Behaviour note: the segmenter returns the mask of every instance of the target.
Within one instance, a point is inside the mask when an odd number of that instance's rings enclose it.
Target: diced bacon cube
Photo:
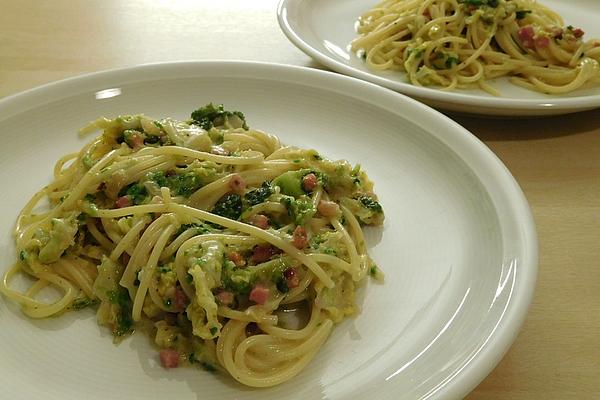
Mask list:
[[[325,217],[333,217],[337,216],[340,210],[339,205],[336,203],[332,201],[321,200],[317,206],[317,209],[319,213]]]
[[[296,269],[292,267],[286,269],[283,273],[283,276],[289,289],[294,288],[298,286],[300,281],[300,278],[298,274]]]
[[[309,173],[303,177],[302,183],[303,187],[304,190],[309,192],[314,190],[317,186],[318,185],[318,181],[316,175],[313,173]]]
[[[267,287],[262,284],[258,283],[260,284],[255,285],[251,292],[250,291],[249,299],[257,304],[261,305],[265,304],[268,299],[270,291]]]
[[[260,214],[256,214],[255,216],[254,214],[250,220],[251,224],[259,228],[264,230],[269,228],[269,218],[264,215]]]
[[[185,310],[187,306],[189,303],[189,299],[185,293],[181,288],[182,287],[177,286],[174,293],[174,302],[173,300],[174,309],[177,310],[181,311]]]
[[[535,46],[541,48],[545,48],[549,46],[550,42],[549,38],[545,36],[540,36],[535,39]]]
[[[226,291],[223,290],[216,294],[216,298],[219,303],[226,306],[233,304],[234,300],[234,295],[232,292]]]
[[[234,263],[237,267],[242,267],[246,265],[246,261],[240,253],[235,251],[232,251],[227,254],[228,259]]]
[[[279,252],[280,250],[270,245],[258,245],[253,248],[252,262],[257,263],[261,263],[269,260],[271,257]]]
[[[534,36],[535,34],[534,29],[532,25],[527,25],[523,27],[522,27],[518,30],[517,34],[522,43],[525,48],[533,48],[534,46]]]
[[[298,249],[302,249],[307,246],[308,240],[307,233],[305,229],[301,226],[297,226],[294,231],[293,234],[292,244]]]
[[[118,208],[122,208],[131,206],[132,204],[131,198],[128,196],[120,196],[115,202],[115,207]]]
[[[133,134],[131,137],[131,144],[134,149],[137,149],[143,147],[144,143],[144,141],[143,137],[139,134]]]
[[[246,187],[246,183],[242,177],[238,174],[234,174],[229,181],[229,186],[231,190],[238,193],[243,192]]]
[[[163,367],[167,369],[174,368],[178,367],[179,363],[179,354],[176,350],[170,349],[162,349],[159,354],[161,363]]]

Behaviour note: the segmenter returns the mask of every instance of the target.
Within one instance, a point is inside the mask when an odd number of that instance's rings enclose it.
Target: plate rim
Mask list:
[[[162,80],[169,79],[178,71],[194,71],[194,76],[200,76],[203,69],[219,69],[219,75],[232,76],[225,71],[232,71],[235,76],[254,76],[258,74],[261,78],[323,88],[322,82],[328,83],[324,89],[348,96],[354,96],[347,87],[360,88],[375,99],[387,99],[402,103],[404,113],[371,99],[372,103],[420,126],[450,149],[460,155],[457,147],[481,161],[486,169],[494,178],[491,184],[512,200],[510,209],[514,224],[518,227],[521,237],[519,244],[523,263],[516,278],[515,294],[508,299],[505,311],[488,337],[466,364],[431,394],[424,397],[445,399],[465,396],[490,373],[508,350],[516,338],[524,322],[532,302],[538,271],[538,240],[532,213],[524,194],[514,177],[498,157],[480,140],[466,129],[445,115],[407,96],[366,81],[328,71],[305,67],[267,62],[227,60],[205,60],[150,63],[83,74],[52,82],[0,99],[0,122],[18,113],[27,112],[21,106],[30,102],[28,109],[42,107],[48,103],[91,91],[76,89],[94,84],[104,86],[150,81],[162,78],[152,78],[153,74],[166,75]],[[432,126],[443,124],[447,131],[442,135],[431,130]],[[282,75],[275,79],[273,71],[278,72]],[[489,191],[485,181],[481,184]],[[435,117],[423,120],[422,116]],[[472,165],[467,164],[472,171]]]
[[[475,107],[470,113],[476,115],[515,115],[510,111],[521,110],[521,115],[538,116],[552,114],[564,114],[600,108],[600,93],[589,96],[561,97],[542,99],[524,99],[478,96],[455,91],[451,92],[425,87],[421,87],[406,83],[385,78],[376,74],[363,71],[341,62],[311,46],[292,26],[288,18],[289,10],[297,10],[300,3],[317,1],[315,0],[279,0],[277,8],[277,19],[281,30],[291,43],[307,55],[325,66],[343,74],[374,83],[445,109],[453,111],[459,110],[452,106],[457,104]],[[460,110],[465,110],[462,106]]]

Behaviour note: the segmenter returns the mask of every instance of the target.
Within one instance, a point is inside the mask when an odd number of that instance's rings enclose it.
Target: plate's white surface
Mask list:
[[[569,94],[554,96],[530,91],[510,84],[506,78],[493,81],[492,85],[502,92],[502,97],[494,97],[481,90],[465,90],[449,92],[411,85],[401,72],[377,72],[369,70],[364,62],[351,52],[349,44],[356,37],[355,24],[358,16],[379,2],[375,0],[281,0],[278,9],[278,18],[280,26],[288,38],[299,48],[307,54],[333,70],[378,84],[401,92],[433,106],[454,111],[479,114],[514,116],[526,116],[562,114],[600,107],[600,86],[579,90]],[[600,38],[600,0],[542,0],[543,4],[560,13],[567,24],[582,27],[586,33],[585,39]]]
[[[52,84],[0,101],[0,162],[1,236],[0,272],[5,270],[15,257],[11,231],[17,212],[31,195],[51,179],[51,169],[57,157],[80,148],[84,141],[75,135],[78,128],[95,117],[132,113],[187,118],[194,108],[212,100],[244,111],[251,126],[279,135],[286,143],[315,148],[331,158],[345,158],[364,167],[374,181],[386,214],[385,228],[367,230],[370,253],[387,275],[385,285],[368,284],[362,302],[362,314],[339,325],[311,365],[291,382],[271,389],[247,389],[229,378],[190,368],[164,371],[146,337],[139,334],[114,347],[107,331],[96,325],[92,310],[39,321],[24,318],[14,304],[0,299],[0,397],[14,399],[139,399],[162,398],[191,399],[378,399],[461,398],[488,374],[511,344],[525,316],[534,288],[537,269],[537,242],[530,211],[520,189],[504,166],[485,146],[460,126],[429,108],[393,92],[365,82],[322,71],[257,63],[208,62],[153,65],[90,75]],[[120,96],[96,100],[95,92],[120,87]]]

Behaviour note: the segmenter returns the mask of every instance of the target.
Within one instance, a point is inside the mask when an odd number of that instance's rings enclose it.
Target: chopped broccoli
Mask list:
[[[213,214],[219,215],[229,219],[238,220],[242,212],[242,200],[239,195],[234,193],[230,193],[222,197],[215,205],[212,211]]]
[[[246,130],[250,129],[246,123],[244,114],[239,111],[233,111],[233,112],[225,110],[222,104],[215,105],[210,103],[192,112],[191,117],[201,128],[208,130],[215,126],[223,126],[232,116],[236,116],[241,122],[241,127]]]
[[[121,336],[133,332],[132,303],[128,291],[124,287],[120,287],[116,290],[111,290],[107,292],[108,300],[114,305],[118,306],[117,323],[114,329],[113,334],[116,336]]]
[[[363,206],[368,209],[375,212],[383,212],[383,210],[380,204],[370,196],[363,195],[363,196],[358,197],[358,199]]]
[[[248,205],[253,206],[264,202],[273,192],[271,185],[267,182],[264,182],[260,188],[251,191],[245,194],[244,198]]]
[[[130,196],[132,202],[136,205],[142,204],[148,198],[148,193],[144,185],[140,183],[134,183],[127,186],[120,190],[119,196],[126,196],[124,195]]]
[[[193,223],[189,224],[182,224],[176,233],[176,236],[178,236],[184,232],[189,229],[194,229],[196,230],[196,234],[203,234],[208,233],[213,231],[213,229],[209,226],[203,223]]]
[[[296,225],[303,225],[306,220],[312,218],[316,212],[316,210],[311,199],[304,195],[296,199],[291,196],[287,196],[283,195],[281,199],[281,203],[285,205],[287,209],[289,215],[294,221]]]
[[[204,186],[199,176],[192,172],[176,173],[167,176],[164,171],[157,171],[152,173],[148,174],[148,179],[154,182],[161,187],[167,187],[176,195],[180,195],[186,197],[188,197],[201,187]]]

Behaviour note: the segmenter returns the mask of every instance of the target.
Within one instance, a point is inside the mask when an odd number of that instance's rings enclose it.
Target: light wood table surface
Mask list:
[[[540,256],[538,285],[529,315],[516,341],[499,365],[466,399],[473,400],[600,399],[600,109],[566,116],[535,119],[505,120],[451,116],[476,135],[500,157],[520,184],[531,206],[539,234]],[[276,0],[100,0],[96,1],[52,0],[0,0],[0,98],[49,82],[83,73],[146,63],[181,60],[224,59],[256,60],[322,68],[290,43],[280,31],[276,19]]]

